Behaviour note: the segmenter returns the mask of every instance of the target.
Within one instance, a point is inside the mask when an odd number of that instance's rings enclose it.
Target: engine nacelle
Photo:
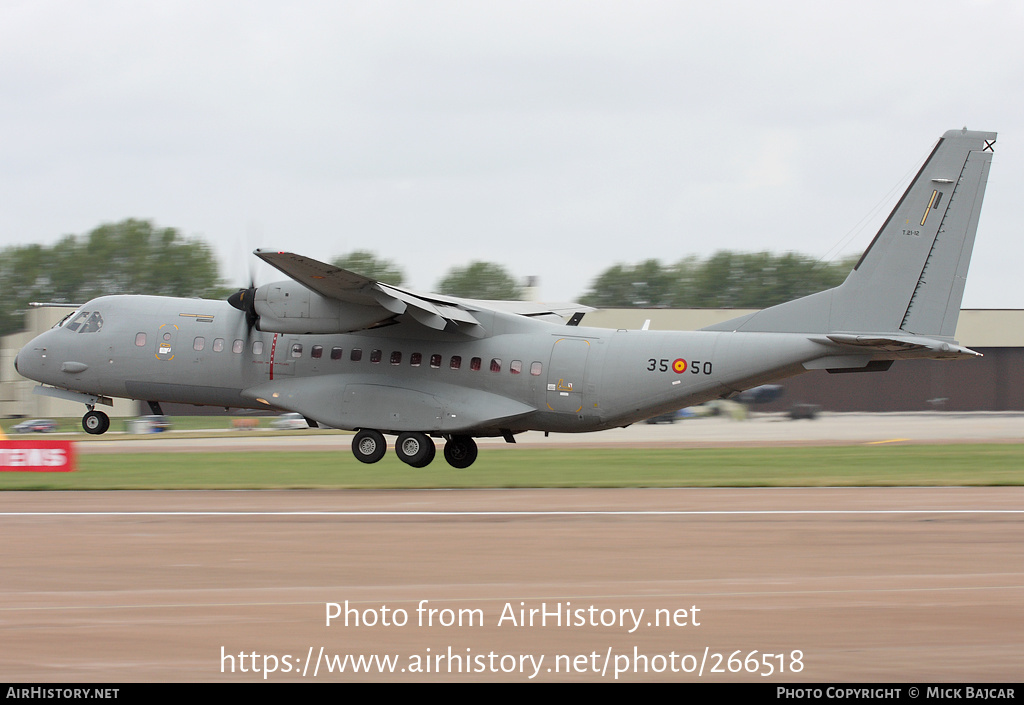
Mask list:
[[[287,280],[259,286],[255,291],[253,302],[255,312],[258,317],[256,326],[259,331],[295,334],[325,334],[344,333],[369,328],[393,318],[393,313],[381,307],[343,302],[321,296],[295,281]]]

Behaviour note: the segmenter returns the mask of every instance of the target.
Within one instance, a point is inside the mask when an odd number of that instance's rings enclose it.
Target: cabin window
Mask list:
[[[352,349],[350,353],[350,360],[354,362],[360,361],[362,356],[362,349]]]
[[[501,359],[497,358],[493,358],[490,363],[490,371],[496,373],[501,371]]]
[[[303,349],[302,343],[292,343],[290,350],[290,354],[292,358],[301,358]]]
[[[142,347],[146,345],[146,339],[147,337],[145,332],[138,332],[135,338],[135,346]]]
[[[439,354],[432,354],[430,360],[430,364],[431,368],[435,368],[436,369],[441,367],[442,356]]]
[[[393,351],[390,356],[390,365],[400,365],[402,358],[402,353],[399,351]]]
[[[418,352],[413,352],[410,357],[410,365],[415,367],[421,365],[422,361],[422,354]]]
[[[380,362],[382,358],[382,351],[379,349],[372,349],[370,356],[370,362],[376,364]]]
[[[519,360],[513,360],[510,364],[510,370],[511,374],[516,375],[520,374],[522,370],[522,362]]]
[[[461,356],[452,356],[450,363],[450,369],[454,370],[458,370],[461,366]]]
[[[194,339],[194,343],[193,348],[197,351],[202,351],[205,347],[205,337],[199,336]]]
[[[222,352],[224,349],[225,340],[222,338],[216,338],[213,343],[212,348],[214,352]]]
[[[470,365],[470,369],[473,371],[478,371],[481,369],[482,361],[480,357],[472,357]]]
[[[540,376],[543,368],[542,363],[538,361],[534,361],[531,365],[530,374],[533,376]]]
[[[323,346],[319,345],[314,345],[311,349],[311,358],[318,359],[322,358],[323,350]]]
[[[243,351],[244,347],[244,343],[242,339],[237,339],[233,341],[232,349],[232,353],[239,354]]]
[[[342,348],[338,347],[332,347],[330,358],[333,360],[341,360],[343,352]]]
[[[260,355],[263,353],[264,343],[261,341],[254,341],[252,347],[252,353],[255,355]]]

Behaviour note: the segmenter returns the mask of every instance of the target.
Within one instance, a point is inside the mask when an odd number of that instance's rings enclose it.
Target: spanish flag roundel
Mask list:
[[[674,371],[677,373],[682,373],[686,371],[687,367],[687,363],[684,359],[680,358],[674,361],[672,366]]]

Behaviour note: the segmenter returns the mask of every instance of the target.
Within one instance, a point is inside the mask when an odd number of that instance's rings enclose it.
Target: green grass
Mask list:
[[[1024,485],[1024,444],[905,445],[736,449],[530,449],[511,446],[483,447],[475,465],[466,470],[454,470],[444,462],[438,445],[438,456],[429,468],[417,470],[400,463],[392,452],[376,465],[361,464],[348,452],[143,453],[133,454],[79,455],[76,473],[0,473],[0,489],[44,490],[61,489],[368,488],[577,487],[921,486]]]

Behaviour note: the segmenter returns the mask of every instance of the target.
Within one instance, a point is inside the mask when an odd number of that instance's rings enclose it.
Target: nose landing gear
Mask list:
[[[89,434],[98,435],[105,433],[110,427],[110,419],[105,413],[91,409],[82,417],[82,425],[84,430]]]

